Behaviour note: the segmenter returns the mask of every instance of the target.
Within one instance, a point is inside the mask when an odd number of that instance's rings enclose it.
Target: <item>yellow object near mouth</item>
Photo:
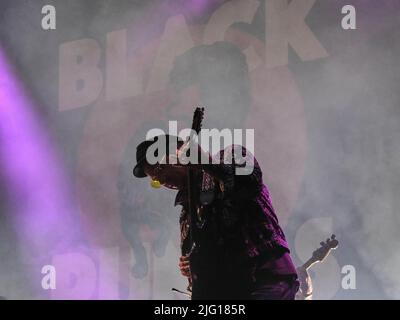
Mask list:
[[[161,187],[161,185],[160,181],[156,180],[151,180],[151,187],[155,188],[157,189]]]

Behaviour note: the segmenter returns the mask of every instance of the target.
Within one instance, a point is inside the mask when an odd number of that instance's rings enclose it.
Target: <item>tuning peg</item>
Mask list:
[[[326,241],[328,244],[330,241],[329,237]]]
[[[320,245],[323,246],[326,244],[324,242],[320,242]]]
[[[334,240],[335,240],[336,236],[335,234],[332,234],[331,239]]]

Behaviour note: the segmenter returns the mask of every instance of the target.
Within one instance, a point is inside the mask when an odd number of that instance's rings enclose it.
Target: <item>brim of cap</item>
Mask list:
[[[141,164],[137,164],[134,168],[133,171],[133,175],[138,178],[143,178],[147,176],[145,173]]]

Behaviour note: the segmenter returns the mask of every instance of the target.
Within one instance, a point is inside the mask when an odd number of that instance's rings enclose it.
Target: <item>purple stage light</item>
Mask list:
[[[39,298],[47,295],[41,286],[43,276],[41,272],[43,266],[54,263],[63,271],[58,278],[65,280],[82,273],[80,266],[90,265],[90,255],[80,253],[83,240],[79,234],[80,224],[74,212],[78,206],[74,202],[72,195],[72,189],[64,167],[45,124],[35,111],[35,103],[16,76],[16,72],[9,63],[4,52],[0,49],[0,166],[4,183],[7,187],[7,195],[10,205],[7,214],[12,222],[18,238],[19,253],[27,266],[26,272]],[[97,271],[95,267],[84,270],[85,281],[74,283],[63,282],[50,296],[57,298],[71,298],[75,299],[92,298],[95,293],[95,287],[90,279],[97,279]],[[72,262],[66,259],[73,256]],[[102,269],[109,269],[106,264]],[[91,287],[83,288],[87,284]]]

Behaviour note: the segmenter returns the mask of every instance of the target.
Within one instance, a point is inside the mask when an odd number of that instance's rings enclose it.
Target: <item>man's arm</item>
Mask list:
[[[300,285],[298,293],[296,295],[296,300],[312,300],[313,289],[312,285],[312,281],[310,276],[307,270],[303,267],[298,267],[297,270],[298,278],[300,282]]]
[[[262,187],[262,173],[257,161],[251,153],[241,146],[231,146],[221,151],[213,158],[197,144],[198,152],[198,160],[196,164],[190,163],[191,167],[198,170],[202,170],[210,175],[221,183],[224,187],[224,191],[229,192],[235,188],[249,194],[259,191]],[[168,160],[164,159],[159,166],[159,173],[166,177],[166,180],[174,182],[172,188],[184,189],[185,178],[187,174],[187,165],[183,164],[181,160],[189,148],[189,144],[186,143],[178,150],[176,155],[169,155]]]
[[[201,168],[206,172],[221,182],[222,182],[226,191],[233,190],[240,191],[245,193],[251,195],[257,192],[261,189],[263,184],[262,179],[262,173],[257,161],[251,153],[242,146],[230,146],[220,152],[217,156],[219,163],[215,164],[205,165]]]

